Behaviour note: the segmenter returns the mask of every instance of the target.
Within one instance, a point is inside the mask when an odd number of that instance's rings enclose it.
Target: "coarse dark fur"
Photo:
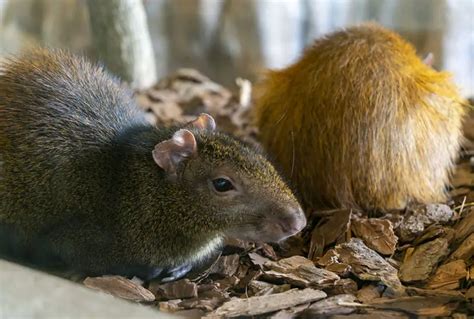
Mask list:
[[[154,161],[151,155],[155,145],[172,137],[176,129],[157,128],[148,123],[132,99],[131,94],[101,68],[93,66],[85,60],[60,51],[36,50],[5,62],[0,71],[0,221],[0,225],[13,231],[28,248],[40,243],[66,264],[89,274],[99,274],[115,272],[133,275],[133,267],[155,267],[170,268],[197,261],[207,256],[218,248],[224,236],[240,233],[255,240],[269,221],[268,217],[277,218],[285,207],[299,208],[297,201],[274,169],[261,154],[230,137],[219,133],[190,128],[197,141],[198,155],[181,164],[176,178],[171,178]],[[209,191],[207,178],[217,170],[226,171],[245,186],[245,193],[240,197],[228,199],[215,196]]]

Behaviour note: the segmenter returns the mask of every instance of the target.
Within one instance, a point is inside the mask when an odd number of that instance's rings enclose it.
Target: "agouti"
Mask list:
[[[150,125],[132,99],[132,95],[104,70],[68,53],[38,49],[9,60],[0,68],[0,221],[1,237],[7,237],[29,250],[42,249],[72,268],[88,275],[113,274],[135,275],[147,280],[165,274],[168,280],[180,277],[194,264],[217,249],[225,236],[254,241],[279,241],[298,232],[305,226],[306,220],[299,203],[274,168],[261,153],[229,136],[214,131],[215,123],[209,115],[203,114],[183,128],[161,128]]]
[[[258,96],[255,115],[260,132],[260,140],[270,153],[274,155],[289,178],[293,180],[302,197],[304,206],[315,208],[331,206],[383,210],[404,208],[409,202],[440,202],[446,199],[446,187],[462,140],[461,125],[465,113],[464,102],[451,82],[449,74],[436,71],[418,57],[413,47],[398,35],[375,24],[364,24],[329,34],[316,41],[296,63],[282,70],[270,71],[258,89]]]

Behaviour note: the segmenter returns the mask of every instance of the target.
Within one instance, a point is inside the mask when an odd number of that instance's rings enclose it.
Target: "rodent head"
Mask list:
[[[264,156],[252,148],[226,135],[214,132],[215,126],[214,118],[206,114],[201,114],[196,120],[189,123],[184,128],[176,131],[172,137],[156,145],[153,154],[154,161],[164,170],[172,183],[176,183],[188,194],[209,211],[203,212],[207,220],[206,228],[222,235],[240,239],[261,242],[276,242],[293,235],[303,229],[306,224],[306,218],[297,200],[275,169]]]

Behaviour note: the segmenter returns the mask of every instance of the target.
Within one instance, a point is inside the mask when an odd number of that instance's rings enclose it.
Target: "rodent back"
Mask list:
[[[0,67],[0,154],[2,162],[2,178],[0,182],[0,192],[5,199],[2,203],[2,219],[23,219],[28,225],[41,224],[44,220],[44,214],[65,216],[74,212],[59,212],[68,208],[77,207],[77,202],[83,201],[85,207],[92,202],[98,203],[105,183],[112,183],[103,177],[113,170],[115,160],[109,150],[115,138],[131,127],[146,125],[143,115],[133,102],[129,93],[101,68],[94,66],[83,59],[61,51],[50,51],[39,49],[9,60]],[[24,211],[24,216],[19,216],[14,211]]]
[[[314,45],[307,49],[299,61],[283,70],[269,72],[267,78],[260,88],[260,97],[257,101],[256,114],[262,142],[281,162],[289,176],[295,180],[304,196],[306,204],[314,207],[323,204],[370,208],[402,208],[408,200],[435,201],[444,199],[443,190],[459,145],[462,113],[461,100],[454,85],[449,82],[449,75],[443,72],[437,72],[422,62],[412,46],[394,33],[372,23],[332,33],[316,41]],[[435,140],[443,140],[443,148]],[[429,159],[429,154],[438,160]]]
[[[2,99],[1,112],[2,110],[1,128],[5,135],[13,139],[16,132],[28,132],[30,140],[38,136],[37,142],[41,142],[40,136],[48,135],[48,141],[52,141],[72,148],[108,142],[124,129],[139,122],[144,121],[143,116],[132,100],[129,92],[120,86],[120,83],[107,73],[100,67],[93,65],[81,58],[59,50],[48,51],[40,49],[29,52],[18,58],[13,58],[7,61],[1,68],[0,84]],[[16,129],[20,125],[25,129]]]

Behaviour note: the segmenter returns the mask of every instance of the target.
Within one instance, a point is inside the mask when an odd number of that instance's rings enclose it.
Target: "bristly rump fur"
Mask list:
[[[365,24],[330,34],[316,41],[304,54],[298,62],[282,70],[268,72],[266,80],[260,85],[256,108],[257,123],[260,130],[260,138],[264,145],[277,159],[303,195],[305,205],[311,207],[331,206],[358,207],[369,209],[380,209],[403,208],[409,202],[440,202],[446,199],[445,189],[462,141],[462,119],[465,113],[464,103],[455,86],[451,83],[449,74],[436,71],[424,63],[416,54],[415,49],[398,35],[375,24]]]
[[[223,209],[204,196],[199,195],[193,185],[171,182],[153,160],[152,151],[157,144],[171,137],[177,129],[157,128],[146,122],[144,115],[135,104],[130,93],[102,69],[91,64],[82,59],[61,51],[36,50],[4,63],[0,72],[0,227],[12,226],[26,245],[47,242],[48,248],[76,268],[99,274],[106,273],[111,265],[173,266],[196,261],[207,256],[220,245],[224,231],[239,224],[257,223],[257,216],[246,216],[247,208],[260,205],[265,197],[269,203],[287,202],[299,205],[274,169],[261,155],[234,139],[216,132],[193,131],[198,145],[199,158],[189,162],[204,171],[218,162],[226,163],[236,174],[247,176],[255,196],[242,203],[240,210],[223,218]],[[194,177],[202,172],[191,172]]]

